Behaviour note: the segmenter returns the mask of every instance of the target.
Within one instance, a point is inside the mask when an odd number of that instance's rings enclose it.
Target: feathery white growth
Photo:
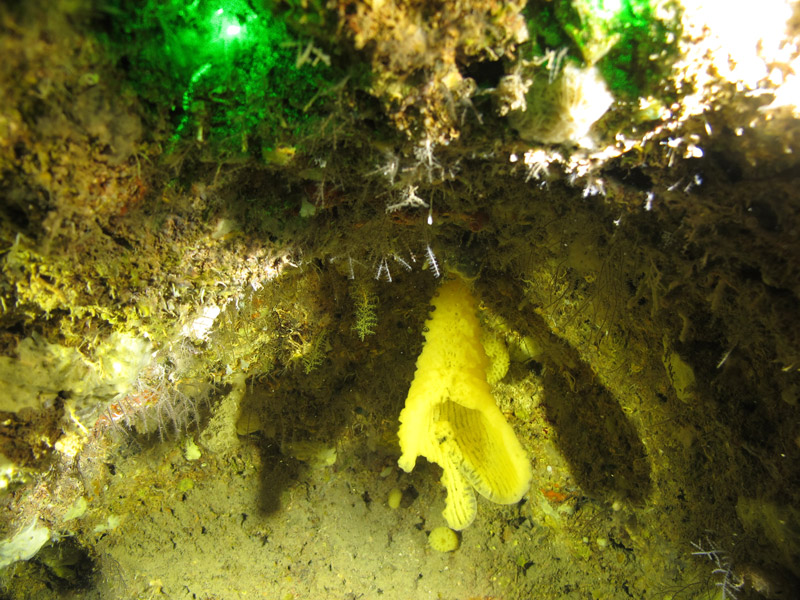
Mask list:
[[[348,275],[348,279],[353,280],[355,279],[354,266],[354,262],[351,256],[348,253],[347,258]],[[344,257],[340,256],[334,256],[329,259],[329,263],[334,263]]]
[[[433,179],[433,169],[441,169],[441,166],[434,156],[434,149],[436,144],[428,137],[426,137],[421,144],[414,148],[414,155],[418,163],[425,166],[427,173],[427,177],[429,184]]]
[[[736,576],[724,552],[718,550],[710,544],[709,549],[705,549],[698,543],[691,542],[691,545],[698,550],[692,553],[693,556],[705,557],[713,562],[716,568],[712,570],[712,574],[718,576],[718,581],[714,582],[721,592],[721,600],[736,600],[737,594],[743,587],[745,582],[743,578]]]
[[[411,265],[406,261],[402,258],[400,257],[396,254],[393,255],[394,260],[404,267],[407,271],[411,271],[412,269]]]
[[[440,277],[441,273],[437,262],[434,253],[429,245],[426,245],[426,252],[428,257],[428,261],[433,272],[436,278]]]
[[[383,273],[385,272],[387,281],[392,283],[392,278],[389,270],[387,262],[384,257],[380,262],[375,278],[376,280],[380,280]]]
[[[551,49],[546,55],[547,60],[548,78],[549,83],[553,83],[559,74],[563,61],[568,52],[568,47],[564,47],[557,51]]]
[[[411,208],[424,207],[426,208],[430,205],[415,193],[419,186],[408,185],[403,191],[399,201],[386,206],[386,213],[391,213],[407,207]]]
[[[375,170],[368,174],[373,175],[380,175],[389,180],[390,185],[394,185],[395,179],[400,168],[400,161],[398,157],[392,153],[385,153],[386,158],[386,162]]]
[[[548,168],[552,161],[562,158],[557,154],[551,154],[542,149],[528,149],[523,156],[523,162],[526,167],[526,182],[533,178],[538,179],[548,175]]]

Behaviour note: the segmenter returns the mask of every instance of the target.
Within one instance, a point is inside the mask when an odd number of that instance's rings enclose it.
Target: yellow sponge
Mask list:
[[[503,340],[499,337],[495,335],[485,335],[482,339],[485,351],[489,360],[489,365],[487,369],[487,380],[491,385],[495,385],[504,378],[508,371],[510,363],[510,358],[508,350]]]
[[[426,324],[425,343],[417,362],[417,369],[400,419],[399,438],[402,453],[398,465],[408,473],[413,469],[418,455],[443,467],[442,483],[447,489],[446,509],[442,512],[451,529],[460,530],[470,525],[475,517],[477,505],[473,489],[494,503],[509,504],[519,501],[529,487],[531,478],[530,464],[522,447],[494,401],[486,377],[488,360],[482,344],[480,326],[475,314],[475,303],[467,286],[459,277],[443,284],[433,303],[435,311]]]
[[[428,539],[430,547],[439,552],[452,552],[458,549],[460,545],[460,540],[455,531],[447,527],[437,527],[430,532]]]

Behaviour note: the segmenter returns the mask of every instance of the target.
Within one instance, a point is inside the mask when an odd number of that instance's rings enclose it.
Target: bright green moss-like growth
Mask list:
[[[288,31],[286,25],[256,3],[245,0],[151,0],[130,3],[118,0],[109,11],[112,18],[111,43],[137,92],[157,110],[168,110],[174,127],[173,141],[190,140],[206,144],[215,157],[258,153],[282,143],[290,143],[318,113],[320,91],[332,75],[328,56],[310,41],[295,39]]]
[[[630,98],[656,93],[656,89],[678,55],[679,24],[676,10],[666,11],[670,18],[658,18],[653,3],[643,0],[623,0],[620,4],[620,8],[612,21],[618,40],[598,63],[598,67],[605,78],[611,91],[623,97]]]
[[[562,59],[577,61],[589,67],[596,65],[610,89],[618,98],[631,100],[659,92],[658,86],[667,74],[677,54],[677,43],[679,35],[679,22],[677,8],[659,0],[533,0],[526,8],[534,55],[543,55],[549,51],[557,52],[567,49]]]

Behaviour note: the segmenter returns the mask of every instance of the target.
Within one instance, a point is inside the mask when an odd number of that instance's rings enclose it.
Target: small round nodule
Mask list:
[[[402,498],[402,491],[398,488],[393,488],[388,495],[387,503],[390,509],[395,509],[399,508]]]
[[[460,540],[458,534],[453,530],[447,527],[442,526],[436,528],[431,531],[428,537],[428,542],[431,548],[440,552],[452,552],[458,549],[460,544]]]

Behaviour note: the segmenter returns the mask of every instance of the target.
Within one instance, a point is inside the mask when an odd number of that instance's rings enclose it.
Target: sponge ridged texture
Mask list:
[[[400,420],[399,436],[402,454],[397,464],[407,472],[412,470],[419,455],[443,467],[442,483],[447,489],[446,509],[442,512],[451,528],[459,530],[469,526],[475,518],[477,507],[474,490],[493,502],[507,504],[518,502],[530,486],[531,471],[528,459],[513,431],[494,401],[486,376],[488,360],[481,341],[480,325],[475,314],[475,304],[468,287],[459,277],[443,284],[433,303],[435,309],[432,316],[426,323],[425,344],[417,362],[417,369]]]

